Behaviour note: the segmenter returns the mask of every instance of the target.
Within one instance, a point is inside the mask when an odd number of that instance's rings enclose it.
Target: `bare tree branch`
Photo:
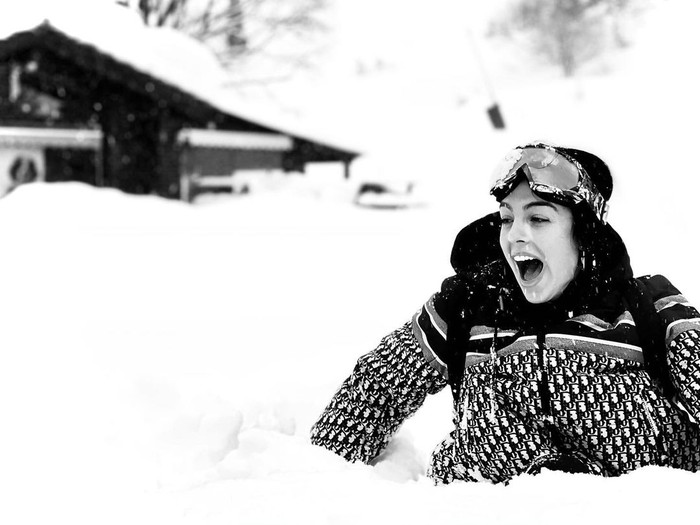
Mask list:
[[[319,30],[324,28],[317,15],[325,8],[325,0],[301,0],[280,2],[279,0],[210,0],[202,7],[191,7],[197,3],[190,0],[139,0],[137,7],[143,18],[149,25],[173,25],[174,20],[178,20],[177,26],[201,38],[206,38],[211,30],[217,30],[218,26],[241,27],[244,21],[249,20],[265,27],[272,33],[282,30],[293,30],[300,28],[307,30]],[[272,10],[270,6],[280,8]]]
[[[158,15],[156,25],[161,26],[165,25],[168,20],[177,18],[177,13],[182,9],[185,3],[185,0],[171,0],[165,3],[165,7],[160,9]]]
[[[258,56],[283,63],[286,69],[293,67],[307,67],[311,62],[311,56],[318,51],[310,47],[310,41],[327,29],[321,18],[328,0],[114,0],[118,3],[135,9],[146,24],[154,26],[169,26],[184,32],[205,43],[215,52],[224,65],[231,66],[240,60]],[[273,75],[269,78],[279,78],[281,75]],[[300,45],[289,45],[296,41]],[[284,52],[274,48],[284,48]],[[292,49],[301,49],[295,53]]]
[[[527,36],[535,51],[560,67],[565,76],[572,76],[584,62],[601,53],[611,45],[624,43],[618,21],[628,15],[632,0],[520,0],[504,15],[492,23],[490,33],[512,39],[520,35]]]

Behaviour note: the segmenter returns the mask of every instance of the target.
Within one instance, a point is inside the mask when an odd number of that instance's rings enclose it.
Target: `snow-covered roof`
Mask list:
[[[11,147],[29,147],[33,146],[61,148],[84,149],[99,149],[103,133],[98,130],[51,128],[0,127],[0,146]]]
[[[230,77],[210,49],[200,42],[182,33],[169,28],[154,28],[145,26],[136,12],[118,5],[112,0],[64,0],[57,2],[50,0],[26,0],[16,4],[0,18],[0,41],[20,32],[34,30],[40,27],[49,27],[73,40],[90,46],[121,63],[168,84],[226,114],[277,130],[296,138],[311,141],[327,147],[355,153],[351,150],[299,129],[297,125],[285,125],[278,116],[266,111],[250,109],[251,104],[226,85]]]
[[[0,39],[4,39],[16,33],[34,29],[44,24],[79,42],[90,45],[105,54],[142,72],[162,80],[192,95],[207,101],[214,99],[226,79],[226,75],[213,54],[205,46],[183,34],[168,28],[149,28],[144,25],[136,13],[107,0],[65,0],[58,2],[43,0],[26,0],[17,4],[0,19]]]
[[[182,129],[178,135],[178,141],[195,146],[210,148],[234,149],[252,149],[274,151],[290,151],[293,147],[293,142],[291,138],[285,135],[265,133],[212,130],[198,129]]]

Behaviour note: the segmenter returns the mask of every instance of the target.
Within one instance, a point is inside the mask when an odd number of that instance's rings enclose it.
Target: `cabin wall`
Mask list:
[[[206,176],[211,175],[231,175],[237,170],[277,170],[282,169],[283,153],[278,151],[258,150],[228,150],[213,148],[192,147],[188,152],[184,167],[186,173]]]
[[[69,127],[83,129],[101,129],[103,138],[101,147],[98,152],[67,149],[45,150],[47,180],[78,180],[99,186],[115,187],[129,193],[156,194],[176,199],[180,194],[181,175],[230,175],[237,170],[269,170],[302,171],[306,162],[317,160],[333,160],[336,151],[327,152],[306,141],[296,141],[295,150],[287,153],[265,150],[228,150],[208,148],[189,148],[186,152],[177,141],[178,133],[183,127],[271,133],[275,130],[218,110],[210,104],[99,52],[96,48],[76,40],[46,25],[34,31],[19,33],[0,42],[0,126]]]
[[[92,150],[80,149],[58,148],[46,148],[44,152],[46,167],[45,181],[50,182],[55,182],[76,181],[94,185],[98,185],[96,178],[97,171],[98,153]]]

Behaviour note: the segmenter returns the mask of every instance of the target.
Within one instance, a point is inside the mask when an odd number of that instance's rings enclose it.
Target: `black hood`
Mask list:
[[[494,212],[483,217],[464,227],[457,235],[452,250],[450,260],[452,266],[457,274],[473,271],[476,267],[489,264],[503,257],[499,242],[501,220],[498,212]]]
[[[498,213],[491,213],[469,224],[457,234],[450,259],[459,281],[469,283],[470,288],[485,301],[497,294],[501,296],[498,300],[507,316],[523,319],[534,318],[543,320],[557,318],[569,312],[577,313],[594,310],[605,317],[616,313],[625,284],[633,275],[627,250],[620,236],[612,227],[593,220],[574,209],[575,223],[581,225],[575,231],[581,252],[581,267],[576,277],[559,298],[546,304],[537,305],[527,302],[501,250],[499,241],[500,229],[500,218]]]

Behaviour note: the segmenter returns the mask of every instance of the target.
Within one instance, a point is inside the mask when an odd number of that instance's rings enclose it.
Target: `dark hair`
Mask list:
[[[598,221],[585,203],[580,203],[574,206],[569,206],[573,216],[573,237],[579,249],[582,267],[586,269],[596,257],[602,247],[600,241],[603,236],[603,224]]]
[[[573,236],[579,247],[580,252],[582,269],[592,272],[605,255],[610,246],[615,244],[617,236],[612,229],[600,222],[590,208],[584,202],[568,207],[572,210],[573,218]],[[557,147],[578,162],[586,171],[598,190],[606,201],[610,200],[613,189],[613,181],[610,169],[606,163],[597,156],[586,151],[571,148]]]
[[[571,287],[573,293],[579,295],[583,304],[588,303],[593,304],[596,300],[605,290],[611,291],[625,279],[629,279],[632,275],[632,271],[627,250],[620,236],[609,223],[604,224],[597,220],[592,212],[584,202],[568,208],[572,210],[573,220],[573,236],[579,248],[579,273],[575,279],[576,286]]]

